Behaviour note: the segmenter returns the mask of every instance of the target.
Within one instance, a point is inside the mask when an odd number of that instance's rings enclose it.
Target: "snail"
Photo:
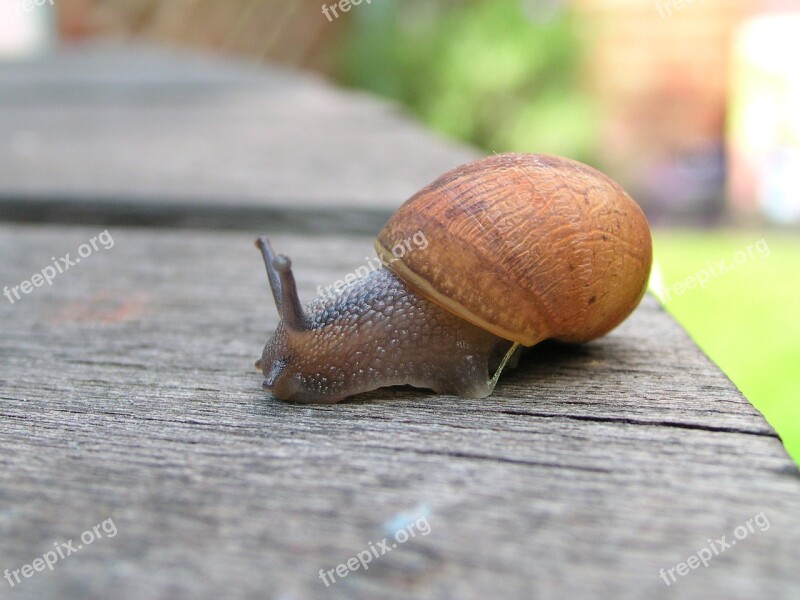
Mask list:
[[[393,214],[378,235],[374,245],[383,266],[346,285],[336,293],[301,306],[289,257],[275,254],[265,236],[255,242],[262,253],[280,321],[256,366],[264,372],[264,385],[278,399],[299,402],[334,403],[352,395],[382,387],[405,384],[463,397],[480,398],[490,396],[504,367],[515,366],[521,349],[549,338],[576,344],[602,336],[623,321],[638,306],[646,288],[652,257],[650,229],[642,210],[618,184],[592,167],[554,155],[506,153],[481,159],[450,170],[410,198]],[[408,240],[425,238],[424,249],[410,247]]]

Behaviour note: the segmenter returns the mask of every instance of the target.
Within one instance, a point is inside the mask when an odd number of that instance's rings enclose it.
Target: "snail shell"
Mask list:
[[[529,347],[548,337],[568,342],[584,342],[607,333],[630,314],[644,294],[652,260],[652,247],[648,223],[641,209],[619,185],[600,172],[582,163],[552,155],[504,154],[479,160],[448,172],[410,198],[391,217],[378,236],[374,246],[391,271],[425,297],[470,322],[501,337]],[[420,230],[428,241],[426,252],[410,252],[395,260],[391,249]]]

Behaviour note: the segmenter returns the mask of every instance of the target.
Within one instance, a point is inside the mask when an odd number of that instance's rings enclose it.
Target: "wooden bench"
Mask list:
[[[383,389],[334,406],[304,406],[278,402],[263,391],[253,364],[278,319],[253,238],[268,232],[276,248],[292,257],[304,301],[372,256],[372,235],[401,201],[440,173],[478,154],[426,133],[394,107],[361,94],[338,90],[314,77],[226,60],[136,46],[95,43],[30,64],[0,64],[0,244],[4,286],[17,286],[67,254],[91,253],[15,302],[0,299],[0,577],[0,598],[151,599],[276,598],[800,598],[800,477],[772,428],[649,295],[623,325],[603,339],[575,348],[543,344],[502,377],[493,397],[474,401],[407,388]],[[70,541],[76,550],[39,573],[35,561]]]

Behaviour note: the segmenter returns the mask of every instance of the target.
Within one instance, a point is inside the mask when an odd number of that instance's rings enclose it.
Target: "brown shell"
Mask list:
[[[476,161],[448,172],[407,200],[386,223],[374,244],[379,255],[389,264],[388,268],[427,298],[496,335],[529,346],[547,338],[580,343],[601,336],[623,321],[639,303],[647,284],[652,256],[650,229],[643,212],[618,184],[590,166],[558,156],[526,154],[501,154]]]

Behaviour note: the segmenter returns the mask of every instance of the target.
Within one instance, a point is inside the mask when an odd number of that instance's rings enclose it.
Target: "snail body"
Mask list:
[[[288,257],[274,255],[267,239],[259,238],[257,245],[261,248],[281,321],[257,364],[266,378],[264,384],[278,399],[305,402],[336,402],[351,395],[389,385],[407,384],[465,397],[490,396],[504,367],[515,363],[521,346],[531,346],[549,337],[566,342],[585,342],[605,334],[625,319],[644,295],[652,258],[650,231],[643,212],[618,184],[593,168],[565,158],[547,155],[502,154],[475,161],[446,173],[411,197],[395,212],[378,235],[374,246],[384,266],[345,286],[339,293],[301,306]],[[425,249],[400,253],[394,250],[416,236],[425,236]]]

